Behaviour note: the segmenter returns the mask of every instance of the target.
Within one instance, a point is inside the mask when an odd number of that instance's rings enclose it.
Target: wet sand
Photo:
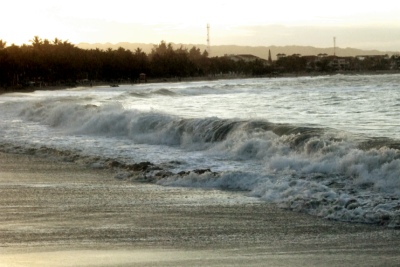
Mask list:
[[[35,156],[0,153],[0,267],[9,266],[398,266],[400,261],[400,231],[377,226],[334,222],[280,209],[273,205],[243,196],[242,192],[163,187],[151,184],[135,183],[115,179],[112,170],[94,170],[78,164],[56,161]]]

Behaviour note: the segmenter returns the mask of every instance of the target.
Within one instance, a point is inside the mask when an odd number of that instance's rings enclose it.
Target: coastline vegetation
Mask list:
[[[121,47],[115,50],[83,49],[77,47],[68,41],[64,41],[56,38],[52,41],[35,36],[28,44],[6,46],[6,41],[0,40],[0,90],[7,91],[28,90],[33,87],[91,85],[89,84],[108,83],[115,84],[140,82],[140,74],[145,72],[147,79],[175,80],[217,77],[225,75],[245,77],[258,76],[276,76],[282,74],[332,73],[340,70],[347,71],[379,71],[398,70],[400,65],[400,56],[370,58],[361,60],[356,58],[346,60],[343,66],[338,59],[335,64],[334,58],[326,56],[311,58],[298,55],[282,56],[276,61],[266,60],[254,57],[250,60],[244,58],[228,56],[218,57],[209,57],[208,53],[194,46],[190,49],[182,48],[175,49],[164,41],[154,47],[150,53],[146,54],[139,47],[134,51],[127,50]]]

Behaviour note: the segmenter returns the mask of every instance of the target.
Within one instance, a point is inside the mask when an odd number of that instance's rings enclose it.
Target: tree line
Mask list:
[[[121,47],[115,50],[111,49],[104,50],[96,49],[82,49],[69,42],[58,39],[50,40],[36,36],[27,44],[6,46],[6,41],[0,40],[0,87],[23,87],[32,84],[39,84],[55,85],[68,84],[72,85],[78,81],[96,81],[111,82],[126,81],[136,82],[141,72],[152,78],[179,78],[218,75],[224,73],[240,73],[246,75],[256,75],[270,71],[260,62],[237,62],[225,57],[216,57],[210,58],[206,50],[202,52],[199,48],[194,46],[190,49],[182,48],[174,49],[171,43],[167,44],[164,40],[154,47],[148,55],[139,48],[134,51],[127,50]]]
[[[110,48],[105,50],[97,49],[82,49],[69,42],[58,39],[50,40],[34,36],[29,44],[6,46],[6,41],[0,40],[0,88],[18,88],[33,85],[67,85],[72,86],[79,82],[108,82],[112,83],[125,82],[137,82],[141,73],[145,73],[149,79],[162,79],[196,77],[211,77],[224,75],[261,76],[274,76],[283,73],[326,73],[338,71],[371,71],[400,69],[400,55],[395,55],[390,58],[380,56],[363,58],[342,58],[328,55],[304,56],[297,54],[279,57],[276,61],[260,59],[254,56],[250,61],[239,57],[224,56],[220,57],[209,57],[208,53],[194,46],[189,49],[181,47],[175,50],[171,44],[163,41],[153,47],[152,51],[147,54],[138,48],[134,51],[127,50],[121,47],[114,50]]]
[[[289,73],[313,72],[328,73],[341,71],[342,72],[365,72],[388,71],[398,71],[400,68],[400,55],[395,55],[390,56],[386,55],[371,55],[351,57],[346,57],[330,56],[326,54],[320,54],[317,56],[302,56],[298,54],[287,56],[283,54],[278,54],[282,56],[275,62],[274,70]]]

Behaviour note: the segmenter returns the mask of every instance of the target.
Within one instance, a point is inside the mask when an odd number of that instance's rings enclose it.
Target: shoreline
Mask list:
[[[312,77],[324,76],[341,75],[389,75],[400,74],[400,71],[396,70],[392,70],[390,71],[364,71],[360,72],[356,71],[350,71],[327,73],[304,72],[300,73],[282,73],[275,75],[272,74],[260,76],[236,75],[220,75],[216,76],[194,77],[178,78],[180,77],[170,78],[158,78],[150,79],[144,84],[179,82],[209,81],[224,79],[240,79],[263,78],[269,78]],[[8,87],[12,89],[8,91],[8,88],[0,87],[0,95],[10,93],[31,93],[40,90],[46,91],[72,89],[78,87],[88,87],[86,88],[101,86],[106,86],[115,84],[120,85],[135,85],[141,83],[131,83],[125,82],[117,83],[111,82],[109,83],[101,81],[99,82],[95,82],[91,85],[87,84],[89,83],[78,84],[74,86],[68,85],[56,85],[42,86],[20,87]]]
[[[93,169],[85,165],[37,155],[16,154],[0,152],[0,207],[2,214],[0,218],[0,266],[130,266],[135,263],[144,266],[219,266],[223,265],[240,266],[258,266],[266,264],[272,266],[397,266],[400,259],[400,231],[377,226],[331,221],[281,209],[273,205],[236,192],[160,186],[153,184],[117,180],[112,169]]]

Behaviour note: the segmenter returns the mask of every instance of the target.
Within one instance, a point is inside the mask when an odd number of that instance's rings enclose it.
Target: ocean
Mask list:
[[[0,150],[8,152],[34,153],[46,156],[62,155],[67,160],[84,162],[94,168],[118,167],[116,178],[126,180],[133,178],[128,167],[141,162],[150,162],[154,165],[144,171],[143,178],[163,186],[192,187],[208,189],[235,190],[248,197],[275,204],[279,207],[333,220],[377,224],[395,228],[400,226],[400,75],[395,74],[383,75],[340,75],[309,77],[236,79],[193,82],[142,84],[74,88],[66,90],[0,94]]]

